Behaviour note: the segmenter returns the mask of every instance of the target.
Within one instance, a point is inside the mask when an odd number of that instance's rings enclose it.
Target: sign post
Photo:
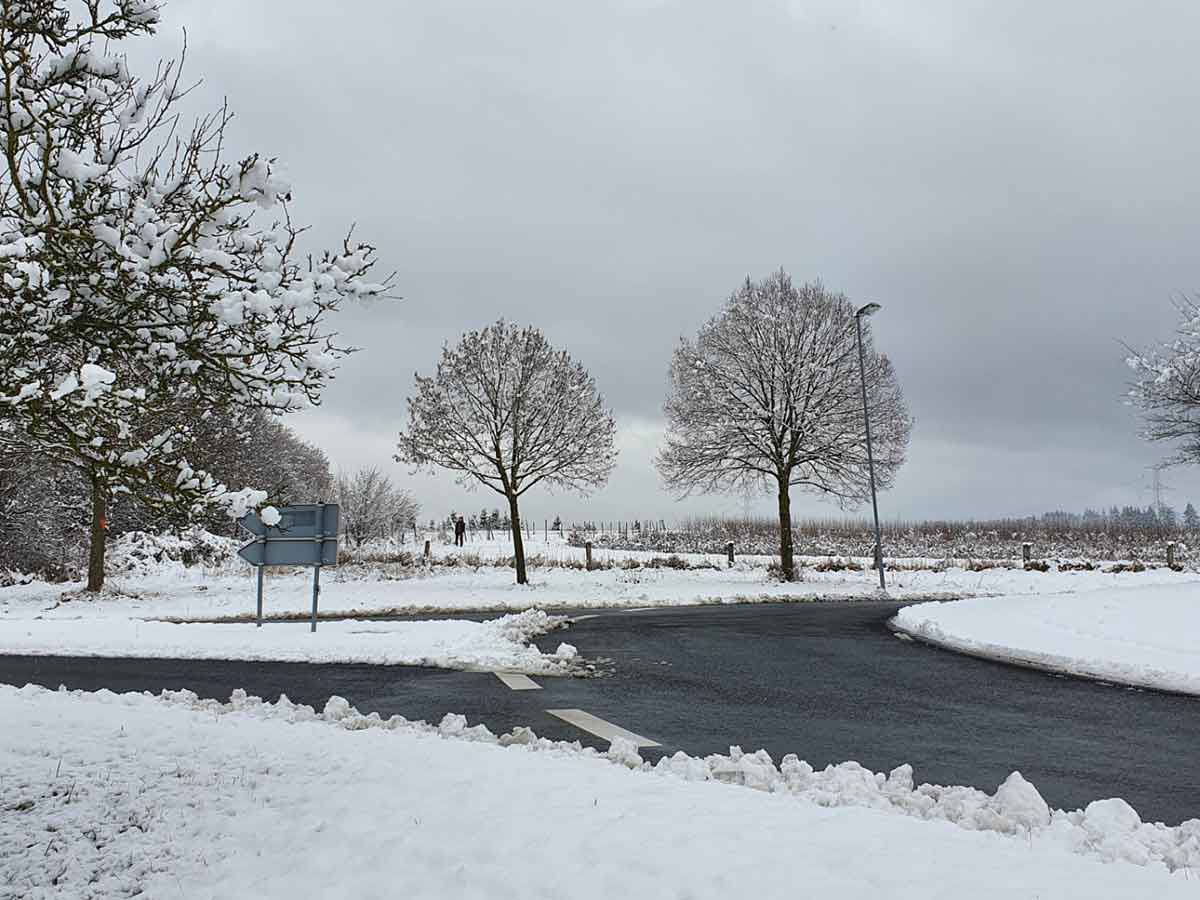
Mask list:
[[[315,632],[317,625],[318,599],[320,589],[319,585],[320,577],[320,566],[314,566],[314,573],[312,603],[311,632]]]
[[[337,565],[337,540],[340,510],[337,504],[321,503],[282,507],[277,510],[279,517],[275,524],[267,525],[256,512],[251,512],[239,519],[239,524],[256,537],[239,550],[239,555],[257,569],[257,626],[262,626],[264,569],[266,565],[311,566],[314,570],[311,632],[316,630],[321,567]]]
[[[264,567],[260,565],[256,567],[257,577],[257,618],[256,623],[258,628],[262,626],[263,604],[264,571]]]
[[[317,521],[316,530],[313,537],[314,545],[314,555],[317,560],[314,570],[312,601],[311,633],[315,633],[317,625],[319,587],[323,537],[322,528],[324,516],[322,507],[316,517]]]

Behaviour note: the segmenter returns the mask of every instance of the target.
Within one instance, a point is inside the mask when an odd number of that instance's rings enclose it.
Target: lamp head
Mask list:
[[[875,302],[871,302],[859,308],[855,314],[856,318],[862,318],[871,316],[881,309],[881,305]]]

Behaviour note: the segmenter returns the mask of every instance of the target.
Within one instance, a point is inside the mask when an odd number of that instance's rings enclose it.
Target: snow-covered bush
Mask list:
[[[212,569],[231,567],[237,562],[237,571],[244,571],[245,565],[236,554],[240,542],[230,538],[218,536],[199,528],[191,528],[180,534],[156,534],[140,531],[125,532],[113,540],[107,562],[109,573],[123,575],[155,573],[172,564],[182,567],[201,566]]]

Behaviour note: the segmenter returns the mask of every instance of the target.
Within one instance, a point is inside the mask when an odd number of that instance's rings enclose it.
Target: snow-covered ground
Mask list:
[[[434,533],[425,534],[415,543],[409,534],[403,544],[394,540],[374,543],[365,548],[369,551],[384,547],[395,550],[421,551],[425,539],[430,540],[432,554],[436,557],[474,555],[483,560],[507,559],[513,554],[511,536],[506,532],[494,532],[490,540],[478,531],[468,536],[462,548]],[[627,560],[646,560],[674,555],[693,563],[724,567],[727,561],[724,552],[708,553],[661,550],[627,550],[611,548],[597,543],[593,549],[593,560],[598,563],[620,563]],[[585,560],[585,548],[572,544],[552,531],[547,535],[539,530],[523,539],[527,555],[558,563]],[[898,570],[942,567],[947,561],[945,557],[924,555],[898,555],[890,552],[885,540],[884,552],[888,565]],[[800,565],[812,566],[831,560],[852,561],[864,570],[873,564],[870,555],[813,554],[804,552],[804,542],[798,538],[796,560]],[[765,566],[778,558],[778,554],[747,553],[739,551],[735,541],[735,558],[739,561]],[[976,561],[1005,562],[1013,568],[1021,568],[1019,547],[1013,557],[970,557]],[[1105,559],[1100,561],[1090,556],[1095,565],[1105,569],[1119,562],[1130,563],[1128,559]],[[955,553],[952,562],[966,562],[967,554]],[[1081,563],[1086,558],[1062,556],[1072,562]],[[359,552],[346,544],[342,545],[352,553]]]
[[[877,596],[874,572],[817,570],[815,560],[802,570],[802,581],[785,585],[769,577],[766,560],[745,560],[728,567],[682,568],[649,564],[655,554],[623,551],[627,565],[591,571],[569,565],[583,552],[556,539],[530,541],[531,558],[552,562],[531,568],[529,585],[517,586],[511,568],[487,564],[447,564],[448,557],[462,553],[449,545],[434,545],[442,563],[426,567],[378,562],[349,564],[323,571],[319,610],[326,619],[312,636],[307,628],[312,586],[310,570],[273,571],[266,576],[265,615],[302,620],[254,629],[255,581],[252,568],[230,553],[233,542],[209,536],[199,546],[211,563],[185,566],[178,558],[186,543],[164,536],[140,536],[115,544],[106,591],[97,596],[82,593],[78,584],[56,585],[34,580],[0,589],[0,653],[414,664],[538,673],[562,672],[577,664],[566,647],[562,654],[544,655],[528,640],[548,623],[545,611],[576,608],[853,599]],[[1185,585],[1197,583],[1194,575],[1161,568],[1141,572],[1049,571],[995,568],[982,571],[913,569],[891,572],[888,591],[893,598],[919,599],[994,594],[1017,595],[1069,591],[1087,594],[1116,586]],[[436,620],[439,613],[466,610],[522,613],[487,623]],[[420,615],[436,621],[371,623],[338,620],[390,613]],[[484,559],[503,559],[508,545],[500,540],[466,549]],[[691,565],[705,565],[705,556],[688,558]]]
[[[1193,579],[1181,583],[1152,585],[1128,584],[1104,590],[964,599],[956,602],[919,604],[903,608],[894,619],[895,626],[908,634],[954,650],[1049,670],[1125,684],[1200,695],[1200,581]]]
[[[577,656],[570,644],[561,644],[554,655],[542,654],[530,639],[555,628],[556,619],[534,609],[483,622],[464,620],[438,620],[389,622],[338,620],[320,623],[314,635],[306,622],[271,623],[260,629],[249,623],[213,624],[175,624],[153,621],[124,621],[115,618],[29,619],[12,622],[0,631],[0,654],[189,659],[256,660],[320,663],[354,663],[423,665],[469,670],[499,670],[535,674],[566,674]]]
[[[619,607],[872,597],[878,585],[872,571],[819,571],[814,567],[828,560],[806,560],[798,582],[782,583],[769,578],[766,558],[742,560],[729,569],[717,557],[684,557],[691,564],[711,563],[716,568],[680,569],[665,567],[614,568],[592,571],[562,565],[581,560],[583,551],[552,538],[548,543],[536,538],[529,545],[530,555],[556,564],[531,567],[529,586],[517,586],[512,569],[490,565],[436,565],[427,569],[383,563],[348,565],[322,571],[320,609],[324,615],[468,610],[507,611],[593,607]],[[79,584],[53,585],[37,581],[0,589],[0,623],[12,618],[150,618],[227,619],[254,615],[255,585],[252,568],[235,558],[218,566],[192,566],[116,553],[106,595],[91,601],[78,596]],[[1164,568],[1114,574],[1101,571],[1038,572],[996,567],[978,572],[953,567],[942,571],[918,569],[889,572],[889,595],[896,599],[921,599],[975,595],[1080,591],[1124,585],[1178,584],[1196,580],[1194,575]],[[311,606],[311,575],[305,570],[267,574],[264,608],[267,615],[305,615]],[[512,549],[500,541],[470,545],[464,549],[484,560],[503,558]],[[656,554],[612,550],[605,558],[647,564]],[[441,558],[464,555],[451,545],[434,545],[434,553]]]
[[[1173,828],[1143,823],[1124,802],[1108,799],[1071,813],[1048,810],[1034,787],[1014,773],[992,796],[969,788],[914,787],[908,766],[884,777],[849,762],[818,773],[791,755],[777,765],[762,753],[693,758],[678,754],[651,767],[620,741],[606,755],[539,739],[524,729],[498,739],[452,715],[438,727],[362,716],[337,697],[321,713],[286,702],[266,705],[239,693],[225,706],[183,692],[154,696],[0,688],[0,898],[146,897],[656,897],[807,896],[837,898],[1194,898],[1200,857],[1200,820]]]

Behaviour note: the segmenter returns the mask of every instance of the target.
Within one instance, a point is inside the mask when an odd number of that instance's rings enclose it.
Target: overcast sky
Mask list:
[[[396,270],[402,301],[339,313],[338,328],[361,352],[347,361],[321,409],[293,417],[292,425],[344,468],[378,464],[414,492],[431,515],[500,505],[500,497],[390,462],[414,371],[430,372],[443,343],[499,317],[536,325],[593,372],[619,421],[621,458],[608,488],[588,500],[531,492],[524,508],[531,517],[662,518],[744,510],[740,497],[674,499],[662,490],[650,462],[659,442],[668,357],[680,334],[691,334],[747,275],[759,278],[778,268],[884,307],[874,321],[876,341],[893,359],[916,422],[906,467],[880,506],[885,518],[1021,515],[1050,509],[1152,502],[1149,470],[1163,451],[1139,442],[1137,418],[1125,404],[1122,339],[1138,346],[1171,335],[1174,299],[1198,287],[1200,95],[1195,63],[1200,7],[1196,3],[1034,2],[725,3],[721,2],[309,2],[305,0],[171,0],[158,38],[132,56],[174,53],[187,29],[190,74],[206,80],[191,102],[196,112],[227,97],[236,115],[229,147],[279,156],[294,184],[296,218],[313,224],[313,246],[333,243],[351,223],[380,249],[383,270]],[[1167,472],[1168,503],[1200,502],[1200,479],[1184,469]],[[836,506],[802,499],[800,513],[837,514]]]

